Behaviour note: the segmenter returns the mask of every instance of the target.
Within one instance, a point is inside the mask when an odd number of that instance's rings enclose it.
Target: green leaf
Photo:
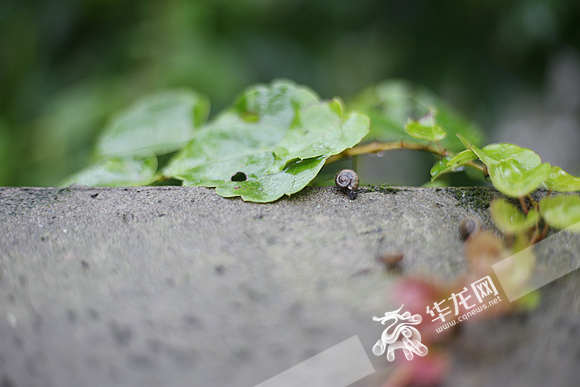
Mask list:
[[[449,159],[446,165],[447,167],[456,168],[457,168],[464,165],[468,163],[472,160],[474,160],[478,158],[476,154],[471,150],[464,150],[453,157],[453,158]]]
[[[450,185],[449,183],[444,180],[438,179],[440,180],[433,181],[429,181],[421,185],[421,187],[431,188],[442,187],[449,187]]]
[[[451,158],[447,156],[437,161],[433,166],[430,171],[431,177],[431,181],[433,181],[442,174],[449,172],[450,172],[454,169],[447,166],[448,163]]]
[[[418,121],[416,121],[409,119],[405,127],[405,131],[411,136],[415,138],[435,142],[437,142],[445,138],[447,134],[445,132],[441,127],[436,125],[433,115],[429,113]]]
[[[526,170],[531,169],[541,164],[541,159],[536,153],[531,150],[507,143],[501,143],[497,144],[491,144],[481,149],[479,149],[473,145],[471,148],[481,161],[489,167],[492,164],[500,162],[507,159],[512,159],[517,161],[522,169]]]
[[[541,215],[550,226],[560,229],[566,229],[569,231],[580,232],[580,196],[572,195],[552,196],[541,199],[539,205]]]
[[[528,212],[527,216],[518,210],[517,207],[509,203],[503,199],[494,199],[490,205],[490,210],[492,218],[497,228],[502,232],[506,234],[514,234],[520,231],[524,231],[535,225],[539,220],[539,216],[538,212],[532,209]]]
[[[284,195],[297,192],[315,177],[327,158],[357,144],[369,131],[369,118],[356,112],[343,117],[341,101],[321,102],[313,91],[288,81],[280,80],[268,85],[259,85],[247,90],[234,106],[220,115],[205,127],[198,131],[194,139],[173,159],[165,170],[165,174],[184,180],[184,184],[217,187],[216,192],[224,196],[241,196],[245,200],[264,202],[274,201]]]
[[[100,135],[98,139],[96,148],[98,156],[109,157],[114,156],[123,157],[132,155],[146,157],[152,153],[159,155],[175,151],[184,147],[193,137],[197,129],[205,123],[209,110],[209,100],[204,96],[192,91],[168,91],[140,100],[124,112],[116,116]]]
[[[90,186],[106,186],[111,187],[134,186],[147,185],[155,180],[155,174],[157,167],[157,158],[155,156],[144,159],[130,157],[128,158],[115,158],[101,161],[96,164],[86,168],[68,177],[60,183],[60,186],[68,186],[75,183]]]
[[[456,136],[460,141],[464,147],[468,150],[469,150],[472,145],[468,139],[466,137],[459,133],[455,133]]]
[[[257,202],[271,202],[276,200],[284,195],[290,195],[303,189],[318,173],[325,163],[325,158],[321,156],[316,158],[292,161],[281,171],[271,174],[267,174],[259,179],[239,182],[226,181],[217,186],[216,191],[221,196],[228,197],[241,196],[243,200]],[[190,181],[186,179],[183,185],[189,185]]]
[[[488,165],[488,171],[492,182],[495,188],[506,195],[512,197],[522,197],[530,193],[540,186],[541,183],[546,179],[550,172],[551,168],[550,164],[546,163],[541,164],[529,170],[524,169],[520,163],[514,159],[508,158],[508,159]]]
[[[383,142],[414,139],[404,131],[405,125],[410,117],[421,117],[430,111],[436,111],[436,122],[449,135],[459,133],[469,143],[477,146],[482,142],[483,134],[478,127],[461,116],[453,109],[427,89],[413,85],[403,80],[385,80],[374,86],[368,87],[353,100],[347,103],[349,110],[354,109],[370,117],[371,121],[371,129],[364,141],[370,141],[374,140]],[[441,147],[458,152],[465,148],[457,136],[449,136],[441,141]]]
[[[544,183],[545,188],[555,191],[561,192],[565,192],[580,191],[580,178],[571,175],[566,172],[559,167],[554,166],[551,171]]]

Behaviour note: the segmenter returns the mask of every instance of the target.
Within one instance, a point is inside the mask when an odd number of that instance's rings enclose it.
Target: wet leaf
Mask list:
[[[497,144],[491,144],[480,149],[474,146],[470,147],[473,151],[479,158],[479,159],[489,167],[492,164],[500,162],[508,159],[512,159],[518,162],[520,167],[525,170],[528,170],[540,165],[541,161],[540,157],[536,153],[529,149],[520,147],[509,143],[501,143]]]
[[[492,218],[497,228],[505,234],[514,234],[528,229],[535,225],[539,220],[539,216],[538,212],[532,209],[525,215],[515,206],[502,199],[494,199],[490,205],[490,210]]]
[[[418,139],[434,142],[437,142],[445,138],[447,134],[445,132],[440,126],[436,125],[435,120],[432,114],[430,112],[425,116],[417,121],[409,119],[405,127],[405,131],[411,136]]]
[[[303,189],[310,181],[314,179],[324,164],[326,159],[321,156],[317,158],[299,160],[288,163],[286,167],[281,171],[274,173],[265,175],[259,179],[245,181],[243,182],[224,182],[216,187],[216,193],[222,196],[227,197],[241,196],[243,200],[257,202],[271,202],[285,195],[290,195]],[[183,185],[190,185],[190,181],[186,179]]]
[[[209,110],[209,100],[204,96],[192,91],[169,91],[141,99],[127,110],[116,116],[100,135],[96,145],[97,154],[103,158],[134,156],[146,157],[152,153],[159,155],[179,150],[183,147],[193,138],[195,131],[205,123]]]
[[[554,196],[546,197],[540,200],[540,213],[547,223],[551,226],[560,229],[566,229],[569,231],[580,232],[580,197],[573,195],[563,195],[561,196]]]
[[[520,163],[514,159],[509,158],[502,161],[488,164],[488,171],[492,182],[495,188],[506,195],[512,197],[522,197],[532,192],[539,187],[542,182],[547,178],[551,170],[550,164],[546,163],[541,164],[529,170],[524,169]]]
[[[471,150],[464,150],[456,155],[447,162],[447,167],[456,168],[457,168],[464,165],[468,163],[472,160],[474,160],[478,158],[476,154]]]
[[[447,166],[448,162],[452,159],[448,156],[437,161],[433,166],[430,171],[431,177],[431,181],[433,181],[442,174],[449,172],[450,172],[454,169]]]
[[[155,156],[144,159],[130,157],[128,158],[116,158],[104,160],[82,170],[68,177],[60,183],[60,186],[68,186],[75,183],[90,186],[106,186],[111,187],[134,186],[147,185],[155,180],[155,174],[157,167],[157,158]]]
[[[355,145],[368,133],[369,121],[367,117],[358,113],[344,115],[340,101],[320,102],[316,94],[308,89],[283,80],[267,85],[259,85],[248,89],[235,105],[197,132],[195,138],[173,159],[165,170],[165,174],[183,180],[185,185],[217,187],[216,192],[223,196],[242,196],[243,200],[268,202],[299,191],[315,177],[327,158]],[[239,172],[246,176],[246,181],[231,181]]]
[[[554,166],[551,171],[549,175],[543,184],[545,188],[555,191],[561,192],[565,192],[580,191],[580,178],[571,175],[566,172],[559,167]]]

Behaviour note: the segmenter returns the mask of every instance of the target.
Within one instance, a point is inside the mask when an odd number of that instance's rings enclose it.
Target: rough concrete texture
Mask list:
[[[211,189],[178,187],[145,187],[125,189],[85,188],[0,188],[0,387],[57,386],[208,386],[251,387],[357,334],[377,372],[352,386],[380,386],[392,368],[385,358],[373,356],[371,349],[385,327],[371,320],[401,306],[389,293],[392,284],[403,274],[451,278],[465,268],[457,225],[465,215],[477,215],[491,228],[485,204],[497,193],[489,189],[420,189],[416,188],[366,189],[353,202],[333,187],[304,189],[301,193],[266,205],[218,197]],[[541,305],[534,312],[466,325],[452,345],[455,361],[444,386],[576,386],[580,360],[580,282],[576,271],[543,288]],[[560,232],[545,247],[548,263],[580,250],[579,236]],[[390,251],[405,252],[401,272],[388,272],[376,259],[377,255]]]

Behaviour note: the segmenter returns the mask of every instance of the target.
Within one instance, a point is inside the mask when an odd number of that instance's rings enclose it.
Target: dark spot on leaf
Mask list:
[[[241,172],[237,172],[236,174],[231,177],[231,181],[246,181],[247,179],[247,177],[245,173]]]

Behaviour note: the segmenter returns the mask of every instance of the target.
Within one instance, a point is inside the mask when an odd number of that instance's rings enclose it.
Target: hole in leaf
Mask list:
[[[239,182],[248,180],[246,174],[242,172],[239,172],[237,173],[231,177],[231,181],[237,181]]]

